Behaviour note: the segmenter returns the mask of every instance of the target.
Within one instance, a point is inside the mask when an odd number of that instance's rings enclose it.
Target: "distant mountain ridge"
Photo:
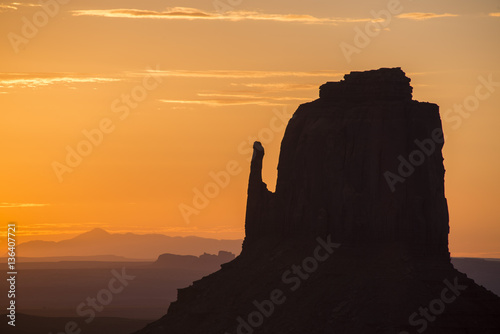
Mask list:
[[[193,255],[198,256],[204,253],[218,254],[219,251],[226,251],[238,255],[241,251],[242,240],[219,240],[192,236],[184,237],[175,237],[158,234],[150,234],[140,235],[132,233],[121,234],[108,232],[100,228],[96,228],[73,238],[55,242],[35,240],[22,243],[17,246],[17,257],[35,257],[88,256],[113,255],[133,259],[156,259],[160,254],[169,253],[181,255]]]

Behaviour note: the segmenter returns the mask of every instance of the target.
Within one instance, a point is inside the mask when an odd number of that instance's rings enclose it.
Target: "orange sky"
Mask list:
[[[500,3],[496,1],[359,1],[261,1],[237,0],[169,2],[168,8],[163,1],[50,1],[44,10],[37,2],[0,3],[0,122],[1,139],[0,144],[0,222],[17,221],[19,232],[18,242],[35,239],[60,240],[99,226],[113,232],[159,233],[242,239],[251,142],[260,138],[266,149],[264,180],[274,190],[280,142],[286,121],[300,103],[316,99],[322,82],[339,80],[348,71],[400,66],[412,80],[415,99],[440,104],[446,138],[445,150],[446,188],[451,220],[450,248],[454,256],[500,257],[500,156],[499,108],[500,104]],[[192,204],[197,190],[204,192],[207,186],[212,198]],[[213,188],[213,176],[229,169],[231,173]],[[84,157],[66,156],[72,149]],[[180,211],[193,208],[187,219]]]

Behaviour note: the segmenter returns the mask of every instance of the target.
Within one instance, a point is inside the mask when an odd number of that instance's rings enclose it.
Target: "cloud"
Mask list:
[[[489,16],[494,17],[500,17],[500,12],[492,12],[494,13],[489,13]]]
[[[195,99],[161,99],[160,102],[164,103],[175,104],[177,109],[183,108],[182,105],[201,105],[213,107],[245,105],[274,106],[284,106],[292,102],[303,102],[310,101],[312,97],[282,96],[283,92],[292,91],[309,90],[318,90],[319,84],[283,83],[284,82],[271,83],[256,83],[252,82],[234,83],[229,84],[234,87],[246,87],[250,89],[246,90],[212,91],[197,93],[199,98]],[[295,78],[333,78],[342,77],[345,73],[325,70],[315,71],[258,71],[224,70],[192,71],[180,70],[165,71],[152,70],[157,76],[192,78],[241,79]],[[144,75],[136,73],[132,75]]]
[[[17,7],[11,5],[1,4],[0,5],[0,13],[3,12],[15,10],[17,10]]]
[[[256,88],[265,90],[264,92],[271,90],[273,91],[278,90],[280,91],[285,90],[290,91],[295,90],[293,91],[300,90],[314,90],[318,89],[318,84],[306,84],[284,83],[232,83],[231,86],[241,86],[251,88]]]
[[[244,87],[248,89],[241,89],[235,90],[235,89],[219,91],[210,91],[198,94],[198,96],[211,97],[211,96],[222,97],[245,98],[263,99],[277,101],[294,101],[292,100],[301,101],[310,100],[312,96],[302,97],[282,97],[283,92],[313,91],[316,92],[320,85],[318,84],[283,83],[282,83],[231,83],[230,86],[235,87]]]
[[[210,97],[231,98],[253,99],[258,100],[263,99],[263,97],[254,95],[242,94],[234,94],[214,93],[199,93],[198,96],[205,97]],[[267,97],[264,99],[270,99],[278,101],[298,100],[302,100],[305,98],[293,97]]]
[[[43,4],[35,3],[24,3],[14,2],[9,4],[15,6],[20,7],[41,7],[42,5]]]
[[[121,80],[116,78],[92,77],[86,77],[77,75],[57,74],[51,74],[27,75],[16,73],[0,73],[0,88],[36,88],[60,83],[65,84],[90,83],[103,83],[119,81]]]
[[[43,6],[41,4],[29,3],[22,3],[15,2],[11,3],[5,4],[0,4],[0,13],[3,12],[15,10],[18,10],[20,6],[21,7],[39,7]]]
[[[40,207],[49,206],[49,204],[43,204],[25,203],[0,203],[0,208],[19,208],[24,207],[22,208],[29,207]]]
[[[342,77],[344,73],[332,71],[258,71],[232,70],[202,70],[198,71],[182,70],[147,70],[139,72],[124,72],[106,76],[94,75],[87,75],[75,73],[0,73],[0,90],[0,94],[5,94],[9,93],[4,89],[27,88],[38,88],[56,84],[69,86],[69,88],[76,89],[77,84],[93,83],[94,84],[117,82],[127,80],[135,80],[132,78],[142,78],[146,75],[153,73],[160,77],[205,79],[259,79],[274,78],[278,77],[283,78],[333,78]],[[240,85],[254,88],[261,88],[268,93],[271,89],[278,90],[286,89],[291,90],[309,89],[318,88],[313,85],[289,84],[280,83],[276,84],[248,83]]]
[[[259,78],[286,77],[326,77],[330,78],[335,77],[341,77],[346,73],[323,70],[321,71],[257,71],[231,70],[213,70],[199,71],[177,70],[149,70],[148,72],[152,72],[159,76],[172,77],[181,77],[204,78],[230,78],[234,79],[249,78]],[[129,75],[142,77],[145,73],[130,73]]]
[[[374,18],[343,18],[339,17],[323,18],[317,17],[310,15],[286,14],[269,14],[252,11],[235,11],[223,13],[212,12],[208,12],[193,8],[181,7],[168,8],[164,11],[160,11],[133,9],[112,9],[98,10],[94,9],[86,10],[77,10],[72,12],[74,16],[92,16],[112,18],[147,19],[189,20],[206,20],[239,21],[247,20],[256,21],[265,21],[284,22],[313,24],[331,24],[359,22],[376,21]]]
[[[412,12],[410,13],[404,13],[396,16],[397,18],[415,20],[419,21],[437,18],[450,17],[456,17],[460,15],[447,13],[442,14],[430,13],[416,12]]]
[[[183,100],[163,99],[159,100],[160,102],[174,104],[182,104],[203,105],[213,107],[225,106],[248,105],[271,106],[283,106],[288,104],[283,102],[296,101],[307,101],[311,99],[308,97],[304,98],[296,97],[267,97],[243,94],[230,94],[208,93],[201,93],[197,96],[210,98],[209,99],[191,100]]]
[[[213,107],[227,106],[248,105],[271,106],[282,106],[286,104],[280,103],[275,103],[267,101],[261,100],[261,101],[250,99],[235,98],[233,99],[223,99],[201,100],[171,100],[165,99],[159,100],[160,102],[174,104],[182,104],[203,105]]]

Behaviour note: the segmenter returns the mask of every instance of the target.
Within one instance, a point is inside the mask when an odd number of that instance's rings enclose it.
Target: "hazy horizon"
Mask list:
[[[300,104],[317,98],[320,84],[338,80],[351,71],[400,66],[412,80],[414,99],[439,104],[446,140],[444,147],[446,195],[450,213],[450,249],[452,256],[500,257],[500,178],[499,135],[500,73],[498,33],[500,26],[500,6],[498,1],[402,1],[387,18],[388,1],[365,1],[353,3],[283,1],[241,1],[229,8],[216,8],[212,2],[193,0],[180,2],[142,1],[93,1],[64,3],[33,31],[23,26],[42,10],[40,5],[26,1],[0,4],[1,55],[0,72],[0,130],[2,134],[0,177],[0,221],[17,221],[18,243],[33,240],[63,240],[100,226],[113,233],[160,233],[170,235],[191,235],[221,239],[242,239],[244,235],[245,202],[252,142],[260,138],[267,151],[262,177],[272,191],[275,187],[280,143],[287,121]],[[207,187],[211,195],[199,200]],[[86,154],[75,158],[77,149]],[[6,231],[0,231],[4,243]]]

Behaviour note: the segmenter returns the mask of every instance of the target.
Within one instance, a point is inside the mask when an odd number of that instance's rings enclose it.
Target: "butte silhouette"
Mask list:
[[[241,255],[216,272],[179,291],[177,301],[171,304],[166,315],[137,333],[204,334],[248,334],[253,333],[296,334],[392,334],[424,333],[449,334],[500,333],[500,298],[455,269],[450,262],[448,246],[449,223],[444,184],[445,171],[441,152],[444,142],[439,110],[437,104],[413,101],[410,80],[400,68],[382,68],[377,70],[349,73],[339,82],[328,82],[320,87],[320,98],[300,106],[289,121],[281,146],[276,192],[269,191],[262,179],[263,147],[256,141],[250,171],[245,229],[246,234]]]

